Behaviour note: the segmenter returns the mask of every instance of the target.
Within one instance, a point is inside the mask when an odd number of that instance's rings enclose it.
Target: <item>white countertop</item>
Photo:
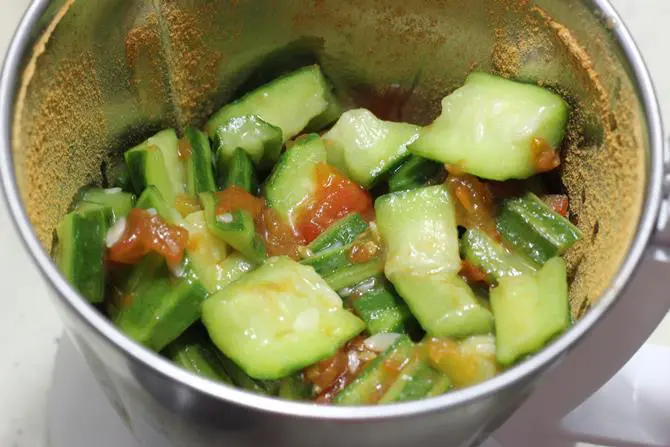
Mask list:
[[[0,295],[4,303],[0,315],[0,344],[2,353],[0,357],[0,446],[15,447],[40,447],[45,445],[45,413],[47,393],[50,385],[53,362],[63,328],[47,295],[44,282],[30,262],[29,257],[20,243],[3,204],[0,203],[0,251],[3,255],[0,259]],[[632,32],[646,59],[655,81],[662,105],[665,122],[670,124],[670,64],[666,48],[659,36],[670,21],[670,2],[666,0],[612,0]],[[4,0],[0,17],[0,54],[4,54],[6,46],[29,0]],[[670,319],[666,320],[650,339],[649,343],[670,345]]]

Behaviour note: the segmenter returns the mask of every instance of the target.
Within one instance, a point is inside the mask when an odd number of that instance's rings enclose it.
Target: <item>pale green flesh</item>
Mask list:
[[[456,273],[415,276],[410,274],[396,273],[389,278],[405,301],[421,325],[430,335],[438,337],[461,337],[470,335],[487,334],[493,330],[493,318],[490,312],[480,305],[471,289]]]
[[[250,115],[256,115],[266,122],[281,129],[284,143],[294,137],[307,126],[309,122],[327,109],[328,105],[328,87],[325,79],[318,66],[312,65],[280,78],[257,89],[246,95],[239,100],[225,106],[212,116],[206,127],[210,138],[214,138],[218,127],[232,118]]]
[[[170,181],[173,190],[175,194],[183,194],[185,191],[186,175],[184,166],[178,155],[178,145],[179,141],[176,132],[172,129],[168,129],[158,133],[147,140],[147,144],[158,147],[162,155]]]
[[[496,323],[496,355],[499,362],[504,365],[510,365],[524,356],[535,352],[540,349],[553,337],[566,329],[570,323],[570,317],[565,262],[560,258],[552,258],[534,275],[528,274],[515,277],[501,278],[497,287],[491,289],[490,300]]]
[[[256,166],[264,168],[272,166],[278,160],[282,146],[282,131],[278,127],[268,124],[255,115],[234,117],[220,126],[216,131],[216,139],[218,146],[218,150],[225,159],[230,159],[237,148],[242,148],[249,156]]]
[[[266,183],[265,196],[268,203],[275,210],[291,225],[295,224],[297,208],[311,197],[313,197],[317,189],[316,178],[316,166],[321,163],[325,163],[327,158],[326,149],[322,140],[315,133],[302,138],[283,154]]]
[[[419,139],[410,146],[410,151],[421,156],[441,162],[456,165],[459,170],[484,178],[496,180],[521,179],[536,174],[532,144],[533,138],[543,138],[554,150],[559,147],[564,135],[568,116],[568,106],[560,97],[541,87],[516,82],[484,73],[474,73],[468,76],[465,85],[442,100],[442,113],[433,123],[422,130]]]
[[[434,186],[388,194],[378,198],[375,203],[377,225],[387,245],[387,257],[385,267],[385,271],[388,277],[398,273],[418,275],[454,272],[460,270],[459,242],[453,201],[444,185]]]
[[[219,279],[225,275],[223,268],[220,264],[226,257],[228,250],[227,244],[222,240],[213,235],[208,229],[204,211],[199,211],[188,215],[185,219],[189,235],[189,242],[187,247],[187,251],[198,277],[210,294],[218,290]]]
[[[338,348],[364,329],[365,325],[360,319],[344,309],[340,298],[313,269],[283,257],[270,259],[261,267],[245,275],[208,299],[203,306],[203,321],[216,345],[251,376],[258,379],[274,379],[284,377],[318,361],[333,355]]]
[[[216,285],[217,290],[220,290],[240,278],[246,273],[250,272],[256,268],[256,264],[248,260],[242,255],[239,253],[235,252],[230,254],[227,258],[220,263],[219,266]]]
[[[328,150],[328,162],[336,167],[354,181],[365,187],[371,186],[381,176],[397,165],[407,153],[407,146],[418,138],[420,127],[410,124],[385,121],[378,119],[369,111],[365,109],[356,109],[345,112],[331,129],[323,137],[325,143]]]

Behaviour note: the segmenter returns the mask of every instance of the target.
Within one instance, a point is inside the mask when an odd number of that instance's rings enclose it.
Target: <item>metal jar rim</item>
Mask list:
[[[640,95],[648,129],[648,136],[651,152],[647,165],[648,179],[644,208],[638,223],[638,230],[622,265],[598,303],[567,332],[542,351],[521,364],[479,385],[455,391],[430,399],[392,405],[347,408],[283,401],[250,393],[191,374],[136,343],[116,329],[109,320],[83,300],[66,281],[39,242],[21,202],[12,162],[12,130],[14,107],[23,63],[31,51],[33,34],[43,13],[50,4],[50,0],[34,0],[22,19],[6,55],[0,81],[0,174],[7,205],[24,244],[43,276],[57,292],[59,299],[93,331],[113,345],[116,349],[167,378],[180,382],[206,395],[253,409],[282,415],[335,420],[353,420],[380,419],[407,416],[458,406],[480,399],[512,385],[552,362],[570,349],[593,328],[596,322],[608,312],[621,294],[638,266],[654,231],[661,202],[663,169],[663,135],[660,111],[650,76],[638,48],[617,13],[607,0],[588,0],[591,7],[599,11],[614,24],[612,31],[618,45],[631,67],[631,75]]]

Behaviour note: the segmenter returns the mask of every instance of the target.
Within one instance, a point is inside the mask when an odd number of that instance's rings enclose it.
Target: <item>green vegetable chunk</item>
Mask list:
[[[438,274],[417,276],[409,274],[399,273],[390,278],[397,291],[403,298],[416,318],[429,335],[440,337],[461,337],[479,334],[487,334],[493,330],[493,319],[491,313],[483,306],[479,302],[469,286],[456,274]]]
[[[239,187],[250,193],[255,194],[257,189],[257,182],[253,164],[248,154],[242,148],[237,148],[230,158],[223,157],[221,151],[217,152],[217,169],[218,173],[217,184],[221,190],[234,186]]]
[[[384,265],[383,261],[379,259],[375,259],[366,263],[360,264],[353,264],[337,270],[325,276],[324,279],[333,290],[339,290],[354,286],[369,278],[381,274],[384,270]]]
[[[263,170],[271,168],[280,156],[283,141],[281,129],[266,122],[254,115],[249,115],[232,118],[218,127],[214,136],[217,158],[225,162],[232,158],[236,150],[241,149],[253,162],[259,169]]]
[[[333,98],[330,92],[330,88],[318,65],[312,65],[300,69],[266,84],[247,94],[240,99],[225,106],[213,115],[206,126],[210,138],[214,139],[219,128],[234,118],[254,115],[281,130],[284,143],[299,134],[315,118],[320,116],[329,109],[330,102]]]
[[[566,270],[564,261],[560,258],[552,258],[534,275],[525,274],[520,276],[501,278],[497,287],[493,288],[490,293],[490,300],[496,323],[496,356],[501,365],[510,365],[524,356],[535,352],[542,348],[548,341],[568,328],[570,324],[570,313]]]
[[[189,232],[189,242],[187,248],[187,252],[195,270],[203,285],[207,289],[209,293],[213,293],[221,288],[219,284],[221,280],[225,275],[224,267],[221,264],[227,256],[229,249],[226,243],[222,240],[218,238],[209,230],[204,211],[200,211],[189,214],[185,219],[186,223],[186,227]]]
[[[218,198],[212,193],[201,193],[200,200],[204,208],[205,217],[209,231],[214,235],[227,243],[240,252],[253,262],[261,262],[267,257],[265,244],[262,238],[256,233],[254,221],[251,215],[246,210],[237,210],[232,212],[224,213],[219,215],[216,210]]]
[[[400,376],[400,369],[414,349],[414,345],[407,336],[401,335],[382,353],[372,360],[358,376],[335,396],[332,402],[337,405],[359,405],[376,404]]]
[[[331,130],[324,134],[323,138],[328,149],[328,162],[356,182],[365,187],[370,187],[405,159],[408,155],[407,146],[417,139],[420,128],[414,125],[380,120],[369,111],[365,109],[358,109],[345,112]]]
[[[93,187],[89,187],[80,191],[78,201],[75,209],[80,211],[89,207],[108,207],[112,214],[109,224],[112,224],[121,217],[127,216],[135,204],[136,198],[134,194],[122,191],[120,188],[113,188],[105,189]]]
[[[311,134],[296,140],[294,145],[283,154],[273,170],[266,183],[265,190],[265,195],[268,205],[274,209],[289,224],[294,225],[297,218],[296,213],[300,205],[310,198],[314,196],[318,186],[316,182],[315,170],[318,163],[325,163],[327,159],[327,153],[323,142],[317,134]]]
[[[502,245],[480,230],[474,229],[470,229],[466,231],[461,240],[461,248],[463,253],[464,259],[485,272],[488,276],[491,283],[495,283],[499,279],[503,277],[514,276],[518,276],[528,273],[534,273],[537,269],[535,265],[521,256],[508,250]]]
[[[280,380],[279,393],[279,397],[284,399],[296,401],[308,401],[313,399],[314,395],[312,385],[304,378],[302,374],[295,374]]]
[[[379,402],[381,404],[419,400],[424,398],[442,394],[448,390],[450,386],[449,378],[443,373],[431,365],[426,356],[421,351],[423,347],[417,346],[414,353],[410,354],[407,364],[402,370],[399,376]]]
[[[130,172],[130,176],[136,192],[140,192],[150,185],[154,185],[169,203],[174,203],[176,195],[185,192],[186,177],[184,167],[178,155],[178,139],[176,133],[172,128],[160,132],[139,145],[127,151],[124,156]]]
[[[489,311],[480,305],[472,290],[458,275],[461,263],[454,205],[447,189],[443,184],[419,189],[388,194],[377,199],[375,206],[378,228],[387,245],[387,255],[384,271],[421,325],[430,334],[436,336],[463,336],[486,333],[492,329],[493,320]]]
[[[363,320],[366,324],[368,332],[373,335],[377,333],[387,332],[400,333],[408,333],[413,331],[418,326],[407,306],[388,283],[383,280],[380,284],[376,284],[371,290],[363,292],[358,296],[352,300],[352,307]]]
[[[419,188],[425,186],[430,182],[435,182],[443,176],[445,171],[442,165],[434,161],[414,155],[412,155],[390,175],[388,182],[390,192],[395,192]]]
[[[90,206],[84,211],[75,211],[66,215],[57,228],[58,243],[56,250],[56,261],[66,280],[91,303],[100,303],[104,300],[105,282],[104,257],[106,248],[105,240],[109,225],[110,208],[98,205]]]
[[[142,209],[149,210],[155,210],[158,216],[159,216],[169,224],[186,227],[186,223],[181,215],[172,204],[168,203],[157,187],[153,186],[148,186],[139,197],[135,206]]]
[[[160,351],[177,338],[189,327],[200,318],[202,304],[208,296],[207,291],[196,275],[188,258],[184,258],[183,277],[174,282],[167,278],[153,278],[143,285],[134,293],[130,304],[121,309],[114,321],[121,331],[138,342],[155,351]]]
[[[212,153],[208,138],[205,134],[196,129],[190,127],[185,130],[184,139],[179,144],[189,148],[184,150],[188,152],[185,156],[186,174],[186,190],[190,195],[195,196],[203,192],[211,192],[216,191],[213,168]]]
[[[439,185],[389,194],[376,198],[375,207],[378,228],[387,244],[387,257],[385,271],[390,278],[396,273],[404,273],[416,275],[423,275],[441,272],[457,272],[460,268],[461,263],[454,205],[446,186]]]
[[[214,380],[232,384],[233,382],[227,374],[219,358],[218,350],[214,347],[204,334],[194,328],[191,328],[166,348],[166,355],[175,363],[185,369],[195,374]]]
[[[532,139],[541,138],[555,149],[559,148],[565,133],[569,110],[565,102],[557,95],[541,87],[516,82],[485,73],[472,73],[467,77],[465,85],[442,100],[442,113],[433,123],[422,130],[419,139],[410,146],[410,151],[425,158],[456,165],[460,170],[483,178],[495,180],[522,179],[537,174]]]
[[[353,243],[357,236],[358,236],[368,229],[368,225],[362,217],[357,213],[351,213],[334,223],[325,231],[310,243],[308,247],[313,253],[318,253],[329,249],[342,247]]]
[[[342,301],[312,269],[285,257],[269,259],[264,265],[242,277],[208,299],[203,306],[203,321],[214,343],[250,376],[259,379],[278,379],[298,371],[305,367],[332,355],[350,339],[363,330],[365,326],[360,319],[343,309]]]
[[[534,261],[541,265],[553,257],[564,254],[572,245],[582,238],[582,232],[566,218],[555,212],[551,209],[535,195],[529,192],[524,197],[509,199],[504,202],[499,216],[497,220],[497,228],[503,238],[512,244],[519,252],[524,254]]]

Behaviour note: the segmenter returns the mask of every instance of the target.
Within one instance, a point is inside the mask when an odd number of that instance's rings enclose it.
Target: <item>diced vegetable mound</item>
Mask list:
[[[563,255],[583,237],[580,229],[570,221],[570,197],[547,181],[548,196],[539,197],[503,180],[530,178],[536,184],[543,182],[543,173],[560,166],[560,150],[569,111],[563,99],[546,89],[482,73],[470,74],[462,87],[442,99],[442,114],[429,126],[379,119],[403,114],[354,107],[346,112],[319,66],[312,64],[255,89],[218,110],[201,130],[188,126],[180,136],[173,128],[161,131],[126,151],[114,185],[83,187],[57,229],[55,258],[64,276],[86,300],[103,310],[123,333],[194,374],[254,393],[297,401],[342,405],[384,405],[429,398],[484,381],[538,351],[569,327],[568,280]]]

